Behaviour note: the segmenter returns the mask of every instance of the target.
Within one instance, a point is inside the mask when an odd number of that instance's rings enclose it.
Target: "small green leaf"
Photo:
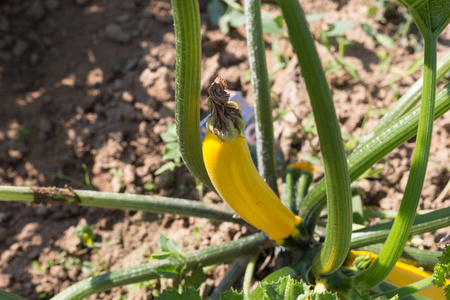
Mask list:
[[[150,182],[146,182],[144,185],[144,187],[147,191],[151,191],[155,189],[156,187],[154,183]]]
[[[236,10],[232,10],[229,15],[229,25],[232,27],[237,28],[237,27],[245,25],[245,16],[244,12]]]
[[[314,21],[319,20],[325,17],[327,15],[324,13],[315,13],[313,14],[308,14],[306,15],[306,19],[309,23],[310,22]]]
[[[226,35],[227,34],[228,34],[230,30],[229,21],[230,20],[228,10],[227,13],[220,18],[219,23],[219,27],[222,33]]]
[[[175,254],[172,252],[161,251],[159,252],[155,252],[151,253],[149,259],[154,259],[161,260],[166,259],[171,256]]]
[[[164,290],[162,294],[158,297],[154,299],[159,300],[201,300],[201,297],[199,291],[191,288],[188,288],[180,294],[178,291],[172,288],[167,288],[169,289]]]
[[[356,68],[353,64],[353,63],[347,60],[344,60],[343,62],[345,69],[349,74],[351,76],[355,79],[360,79],[360,77],[358,72]]]
[[[283,33],[284,29],[274,18],[273,16],[268,13],[262,13],[262,23],[263,31],[268,34],[275,35],[279,35]]]
[[[34,261],[32,262],[32,266],[35,270],[36,268],[40,273],[44,274],[45,272],[45,268],[43,267],[42,266],[38,261]]]
[[[168,127],[167,131],[160,134],[161,139],[165,142],[167,143],[172,142],[177,142],[176,128],[176,124],[174,123],[172,123],[168,125]]]
[[[379,44],[380,43],[383,46],[389,48],[395,48],[396,46],[396,45],[393,39],[390,37],[386,35],[382,34],[377,34],[376,33],[375,38]]]
[[[179,167],[183,165],[181,162],[177,163],[178,162],[169,161],[171,162],[168,162],[163,165],[158,169],[154,172],[154,175],[159,175],[165,172],[166,171],[172,171],[177,167]]]
[[[204,282],[206,278],[205,274],[201,265],[199,264],[193,271],[191,275],[185,278],[185,286],[195,288],[193,289],[198,289],[203,282]]]
[[[95,262],[89,261],[83,261],[81,264],[81,269],[82,273],[87,275],[89,276],[93,275],[97,273],[96,270],[98,266]]]
[[[279,112],[277,116],[273,119],[274,122],[281,119],[290,112],[293,110],[291,109],[285,109],[287,110],[283,110]]]
[[[179,245],[174,241],[170,239],[168,239],[165,233],[161,232],[160,235],[159,244],[161,248],[161,250],[166,252],[181,253],[181,250]]]
[[[227,291],[220,296],[220,300],[244,300],[244,296],[243,292],[238,293],[237,291],[231,288],[231,289]]]
[[[179,148],[176,142],[169,142],[171,143],[167,143],[164,148],[164,153],[162,159],[165,160],[180,160],[181,158],[181,154],[179,150]]]
[[[355,24],[351,21],[347,20],[339,20],[328,26],[330,27],[326,32],[325,30],[325,35],[329,37],[334,37],[338,36],[343,35],[347,32],[347,30],[353,27],[354,25]]]
[[[326,66],[325,70],[325,74],[327,75],[332,74],[342,69],[342,66],[339,64],[334,62]]]
[[[377,32],[374,28],[369,25],[364,23],[360,25],[361,28],[367,35],[375,37],[375,36],[377,33]]]

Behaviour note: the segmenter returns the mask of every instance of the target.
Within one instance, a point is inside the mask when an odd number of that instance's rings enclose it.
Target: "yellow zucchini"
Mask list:
[[[203,143],[203,153],[205,165],[209,176],[215,188],[220,195],[236,212],[240,216],[249,223],[262,230],[275,240],[281,243],[286,237],[298,235],[298,231],[296,225],[302,220],[285,207],[276,195],[265,182],[258,172],[252,161],[249,149],[246,140],[242,134],[232,141],[222,141],[217,136],[208,131]]]
[[[229,94],[225,92],[226,82],[218,77],[212,84],[209,89],[208,107],[211,115],[207,122],[208,131],[203,142],[203,156],[206,169],[211,181],[219,195],[247,222],[263,231],[280,244],[289,243],[300,240],[300,231],[295,227],[301,223],[301,219],[286,207],[259,174],[252,160],[247,142],[242,133],[245,127],[240,109],[236,103],[229,101]]]

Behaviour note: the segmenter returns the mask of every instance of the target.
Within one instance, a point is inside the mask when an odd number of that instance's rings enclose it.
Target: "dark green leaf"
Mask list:
[[[198,265],[193,271],[191,275],[185,278],[185,284],[187,287],[191,287],[195,289],[198,289],[203,282],[204,282],[206,277],[202,267],[201,265]]]
[[[450,1],[446,0],[423,0],[419,1],[415,0],[399,0],[404,5],[409,9],[413,9],[418,13],[414,14],[423,21],[426,27],[431,33],[438,34],[446,27],[450,20]]]
[[[226,11],[226,8],[221,0],[210,0],[207,5],[208,18],[211,24],[216,26],[219,25],[220,18],[224,15]]]
[[[174,265],[163,265],[163,266],[155,268],[160,277],[169,278],[177,278],[180,272],[178,266]]]
[[[232,289],[231,289],[227,291],[220,296],[220,300],[245,300],[243,292],[238,293],[236,290]]]

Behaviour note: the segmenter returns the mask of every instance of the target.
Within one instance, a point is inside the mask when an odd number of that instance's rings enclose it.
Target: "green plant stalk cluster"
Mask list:
[[[426,250],[410,247],[404,247],[400,260],[402,262],[419,267],[423,267],[427,268],[431,270],[438,261],[438,257],[442,255],[441,251]],[[356,249],[371,252],[378,254],[381,250],[384,245],[380,243],[378,244],[373,244]],[[413,231],[415,227],[413,224]]]
[[[376,260],[371,264],[369,268],[357,275],[354,279],[355,284],[362,283],[370,287],[376,286],[385,279],[394,267],[400,256],[410,233],[420,198],[425,176],[429,156],[434,118],[436,86],[436,61],[437,41],[435,37],[425,35],[425,51],[424,80],[419,122],[416,144],[413,154],[410,173],[400,208],[389,235],[382,250]]]
[[[411,231],[411,235],[417,235],[443,228],[450,226],[450,220],[448,217],[450,214],[450,208],[445,208],[418,216],[415,220]],[[366,228],[355,231],[352,236],[351,249],[359,248],[376,243],[384,242],[389,234],[392,227],[393,222],[389,222],[366,227]],[[284,276],[290,276],[294,278],[300,278],[308,282],[308,270],[311,265],[311,261],[319,249],[316,248],[305,251],[300,259],[294,264],[290,266],[282,268],[268,275],[262,282],[273,282]],[[262,299],[262,290],[259,285],[252,294],[250,298],[252,300]],[[410,259],[416,249],[404,248],[404,258]],[[433,258],[428,258],[427,263],[435,264],[440,253],[432,253]],[[421,252],[420,255],[430,256],[429,253],[425,253]],[[393,288],[391,286],[389,290]]]
[[[157,269],[166,266],[178,265],[180,268],[186,262],[185,272],[191,270],[200,264],[204,267],[209,265],[222,263],[243,256],[253,253],[269,241],[269,238],[263,233],[258,233],[238,240],[192,252],[185,255],[185,261],[172,262],[168,260],[160,260],[129,268],[119,270],[86,279],[75,284],[66,289],[52,298],[52,300],[71,300],[82,299],[91,295],[119,286],[160,278],[162,274]]]
[[[173,11],[176,42],[176,64],[175,113],[179,150],[186,165],[193,175],[212,190],[215,190],[208,176],[204,165],[202,153],[200,129],[198,125],[200,122],[200,108],[199,103],[200,99],[201,45],[200,22],[200,17],[198,1],[194,0],[171,0]]]
[[[51,204],[62,204],[104,208],[138,210],[156,213],[165,213],[216,219],[235,223],[246,224],[244,220],[234,217],[234,212],[228,208],[214,204],[182,199],[154,196],[130,194],[125,194],[80,190],[75,190],[44,188],[16,187],[8,186],[0,186],[0,201],[15,201]]]
[[[407,236],[411,236],[425,233],[449,226],[450,226],[450,218],[447,217],[450,215],[450,208],[445,208],[443,209],[437,210],[423,215],[417,216],[414,221],[411,231]],[[393,226],[393,222],[389,222],[371,226],[352,232],[351,248],[354,249],[385,241]]]
[[[245,9],[246,28],[248,51],[249,62],[254,99],[256,124],[256,141],[258,166],[258,170],[261,175],[274,192],[278,195],[275,152],[272,113],[272,106],[270,94],[270,87],[267,69],[261,17],[261,5],[260,0],[246,0],[244,5]]]
[[[397,147],[415,135],[418,127],[420,112],[420,108],[416,108],[403,116],[386,128],[378,135],[366,143],[365,147],[356,151],[351,153],[348,158],[349,173],[351,181],[355,181],[360,176],[374,164]],[[310,230],[314,228],[319,216],[325,205],[326,200],[325,183],[322,178],[306,196],[300,207],[300,215]],[[450,108],[450,85],[446,85],[436,94],[436,106],[434,120],[445,114]]]
[[[291,42],[297,54],[304,78],[315,118],[324,165],[328,211],[329,211],[326,237],[321,251],[315,256],[313,266],[313,274],[317,277],[322,274],[332,273],[342,265],[349,249],[352,221],[352,214],[350,180],[347,165],[346,155],[329,87],[325,77],[317,51],[302,8],[297,0],[278,0],[280,6],[287,25]]]

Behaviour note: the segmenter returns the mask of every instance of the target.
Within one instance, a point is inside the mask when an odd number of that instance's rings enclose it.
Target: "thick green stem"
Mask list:
[[[278,195],[275,152],[272,113],[272,107],[268,74],[267,69],[261,17],[261,5],[260,0],[246,0],[244,5],[245,9],[247,41],[249,62],[255,107],[256,131],[258,170],[261,175],[274,192]]]
[[[121,209],[138,210],[156,213],[165,213],[199,217],[222,220],[237,223],[245,224],[244,220],[234,217],[234,212],[227,208],[218,205],[190,200],[155,196],[102,192],[79,190],[73,190],[54,188],[0,186],[0,201],[11,201],[32,202],[36,204],[59,204],[74,205],[115,209]]]
[[[250,254],[261,247],[270,240],[264,233],[258,233],[238,240],[192,252],[185,255],[185,261],[174,262],[167,260],[153,261],[147,264],[115,271],[83,280],[71,286],[55,296],[51,300],[67,300],[82,299],[91,295],[119,286],[160,278],[162,274],[157,269],[166,266],[181,266],[186,263],[186,272],[196,267],[199,263],[203,266],[222,263],[236,258],[242,256]]]
[[[285,171],[282,178],[282,191],[281,200],[285,206],[295,213],[296,211],[296,200],[297,186],[300,175],[300,170],[291,166],[288,166]]]
[[[177,127],[178,146],[184,161],[191,173],[198,179],[212,190],[215,190],[209,178],[203,161],[200,130],[200,110],[199,106],[200,94],[201,50],[200,17],[199,9],[197,0],[171,0],[173,11],[176,42],[175,107],[175,116]]]
[[[376,295],[373,299],[383,296],[384,296],[388,299],[389,299],[397,294],[400,299],[407,296],[411,295],[432,285],[433,277],[434,276],[430,276],[421,280],[401,288],[396,289]]]
[[[289,32],[291,42],[297,54],[311,103],[316,123],[324,166],[328,210],[329,214],[325,240],[322,249],[314,259],[313,266],[313,274],[317,277],[322,274],[331,273],[338,269],[344,261],[349,248],[351,235],[352,217],[350,180],[347,165],[347,161],[340,130],[334,107],[330,90],[324,74],[318,54],[302,8],[297,0],[281,0],[279,1]]]
[[[313,175],[312,171],[304,169],[300,171],[300,176],[298,180],[297,186],[297,190],[295,202],[296,211],[295,212],[297,215],[300,206],[308,192],[308,190],[310,186],[313,179]]]
[[[351,182],[355,180],[378,161],[397,147],[415,135],[418,127],[420,112],[420,106],[401,117],[377,136],[367,142],[364,148],[354,152],[348,157],[348,163]],[[326,202],[326,197],[325,182],[322,178],[306,196],[300,207],[300,215],[311,231],[314,228]],[[447,85],[439,91],[436,97],[436,109],[434,119],[438,118],[445,114],[450,108],[450,85]]]
[[[401,254],[404,246],[409,236],[414,220],[422,189],[429,157],[434,117],[435,98],[436,88],[436,53],[437,47],[436,38],[432,36],[424,36],[425,40],[425,50],[424,77],[423,91],[418,132],[412,160],[411,169],[404,195],[397,217],[394,222],[392,229],[384,246],[378,257],[367,270],[355,276],[354,280],[355,284],[364,283],[371,287],[378,285],[388,275],[395,265]]]

